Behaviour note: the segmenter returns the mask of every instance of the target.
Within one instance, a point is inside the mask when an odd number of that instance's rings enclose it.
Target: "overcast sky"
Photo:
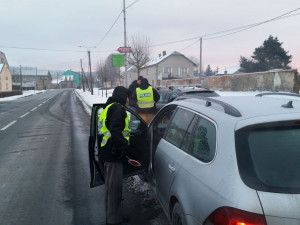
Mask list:
[[[207,1],[197,0],[126,0],[126,23],[128,40],[135,35],[142,35],[148,37],[152,45],[152,56],[155,57],[163,51],[171,52],[178,51],[186,56],[199,58],[200,52],[199,37],[203,36],[202,48],[203,68],[210,64],[213,69],[239,65],[240,56],[250,57],[256,47],[261,46],[270,35],[278,37],[279,41],[283,43],[283,48],[293,56],[291,67],[300,69],[300,0],[211,0]],[[4,52],[10,66],[28,66],[43,69],[73,70],[77,72],[80,68],[80,59],[83,59],[84,68],[87,72],[88,59],[86,49],[77,47],[81,45],[86,47],[97,46],[97,49],[91,48],[92,70],[96,68],[97,63],[104,60],[110,53],[117,53],[117,48],[124,45],[124,24],[122,10],[124,0],[0,0],[0,21],[1,25],[0,34],[0,51]],[[206,35],[236,28],[269,20],[293,11],[285,17],[239,32],[223,36],[229,33],[220,33],[223,37],[210,36]],[[191,39],[183,42],[178,41],[186,39]],[[238,31],[233,29],[231,33]]]

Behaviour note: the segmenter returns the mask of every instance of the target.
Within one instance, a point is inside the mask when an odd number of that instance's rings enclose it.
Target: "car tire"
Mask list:
[[[174,206],[172,211],[172,215],[171,222],[172,220],[172,225],[187,225],[184,215],[183,211],[179,203],[177,202]]]

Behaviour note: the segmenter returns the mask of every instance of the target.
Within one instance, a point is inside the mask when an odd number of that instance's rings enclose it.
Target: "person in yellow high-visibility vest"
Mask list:
[[[99,117],[98,132],[102,137],[100,153],[104,161],[105,189],[105,207],[107,224],[121,224],[123,221],[121,210],[121,206],[123,179],[123,165],[122,161],[125,156],[130,141],[129,137],[130,135],[130,131],[128,124],[129,119],[124,107],[129,100],[128,95],[128,89],[121,86],[119,86],[114,89],[112,96],[108,98],[104,108]]]
[[[135,92],[134,95],[135,100],[136,98],[137,108],[137,112],[141,117],[148,125],[151,121],[156,112],[156,107],[155,103],[159,101],[160,97],[156,89],[151,86],[146,78],[142,78],[141,81],[140,87],[137,87]]]

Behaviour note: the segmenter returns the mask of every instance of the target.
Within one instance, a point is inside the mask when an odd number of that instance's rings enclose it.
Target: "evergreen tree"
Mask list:
[[[253,52],[253,56],[250,57],[253,59],[248,59],[242,56],[241,55],[240,61],[240,65],[245,71],[246,72],[253,72],[266,71],[272,69],[290,69],[289,63],[291,62],[292,56],[288,55],[288,51],[285,51],[282,47],[282,43],[280,42],[279,41],[277,37],[274,38],[274,37],[270,35],[268,39],[264,41],[262,46],[255,48],[255,51]]]
[[[209,76],[215,75],[214,74],[214,73],[211,69],[210,64],[208,64],[207,68],[204,73],[204,75]]]

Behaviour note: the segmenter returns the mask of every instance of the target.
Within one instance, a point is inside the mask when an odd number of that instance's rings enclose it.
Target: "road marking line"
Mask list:
[[[35,107],[30,111],[33,111],[38,108],[36,107]]]
[[[31,112],[28,112],[26,113],[19,117],[22,118],[29,114]]]
[[[39,107],[43,105],[41,104],[38,105]]]
[[[16,120],[12,122],[1,129],[2,131],[5,130],[12,125],[17,122]]]

